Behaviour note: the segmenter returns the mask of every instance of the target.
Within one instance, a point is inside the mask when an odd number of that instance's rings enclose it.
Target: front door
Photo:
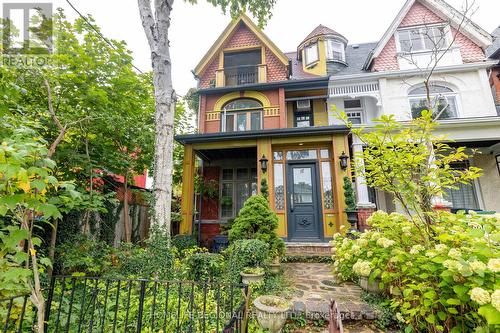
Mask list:
[[[317,168],[317,163],[313,162],[307,163],[288,163],[286,172],[287,176],[287,195],[288,237],[290,241],[308,241],[312,242],[322,240],[321,209],[321,197],[319,191],[319,176]]]

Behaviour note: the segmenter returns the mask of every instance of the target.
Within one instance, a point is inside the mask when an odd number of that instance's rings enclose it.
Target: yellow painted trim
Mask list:
[[[244,91],[242,95],[240,92],[232,92],[225,95],[218,99],[214,106],[214,112],[221,111],[223,107],[226,103],[235,99],[242,98],[252,98],[258,100],[262,104],[264,108],[271,107],[270,101],[265,94],[255,91]]]
[[[343,188],[343,176],[348,175],[348,171],[341,170],[339,157],[343,151],[347,154],[349,154],[349,150],[346,144],[347,140],[345,135],[333,135],[332,138],[333,170],[333,174],[334,206],[334,211],[336,228],[336,232],[340,232],[342,225],[346,226],[348,225],[347,218],[345,211],[345,200]]]
[[[248,16],[242,13],[238,18],[231,21],[208,51],[201,60],[194,70],[195,75],[199,76],[208,65],[213,58],[220,50],[225,42],[234,32],[239,23],[242,22],[261,40],[264,45],[270,49],[285,66],[288,66],[288,57],[265,35],[260,28],[258,28]],[[220,59],[219,64],[220,66]]]
[[[317,41],[318,49],[318,61],[313,64],[307,65],[306,66],[305,48],[301,49],[303,62],[303,70],[308,73],[323,76],[327,75],[326,54],[326,47],[325,42],[322,38]]]
[[[206,121],[219,121],[220,119],[220,112],[207,112],[206,115]]]
[[[241,46],[237,47],[227,48],[222,49],[222,53],[230,53],[234,52],[255,50],[262,49],[262,46],[260,45],[252,45],[248,46]]]
[[[266,64],[266,53],[265,55],[266,50],[265,46],[261,46],[261,64]]]
[[[194,198],[194,190],[195,156],[194,151],[192,145],[185,145],[184,150],[183,172],[182,193],[181,216],[181,223],[178,231],[182,234],[192,234],[192,223],[194,204],[193,206]]]
[[[278,106],[274,107],[264,108],[264,117],[271,117],[280,116],[280,110]]]
[[[277,138],[273,138],[272,141],[273,145],[285,145],[289,144],[296,148],[300,148],[301,149],[305,147],[305,145],[303,146],[298,146],[297,143],[305,143],[326,142],[331,142],[331,136],[325,135],[323,136],[309,136],[299,137]]]

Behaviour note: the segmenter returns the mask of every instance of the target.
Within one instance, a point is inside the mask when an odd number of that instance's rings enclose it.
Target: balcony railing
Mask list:
[[[266,65],[247,65],[243,66],[227,67],[226,68],[217,70],[216,81],[216,87],[224,87],[244,85],[250,84],[261,83],[266,82],[267,73],[267,69]]]

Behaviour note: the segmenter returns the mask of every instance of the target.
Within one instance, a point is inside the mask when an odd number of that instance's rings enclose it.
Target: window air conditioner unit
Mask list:
[[[297,108],[297,110],[300,110],[309,109],[311,106],[310,100],[300,100],[296,102]]]

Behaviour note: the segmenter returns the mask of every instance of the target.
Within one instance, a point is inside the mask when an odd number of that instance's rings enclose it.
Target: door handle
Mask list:
[[[290,211],[293,212],[294,210],[293,195],[291,192],[290,197]]]

